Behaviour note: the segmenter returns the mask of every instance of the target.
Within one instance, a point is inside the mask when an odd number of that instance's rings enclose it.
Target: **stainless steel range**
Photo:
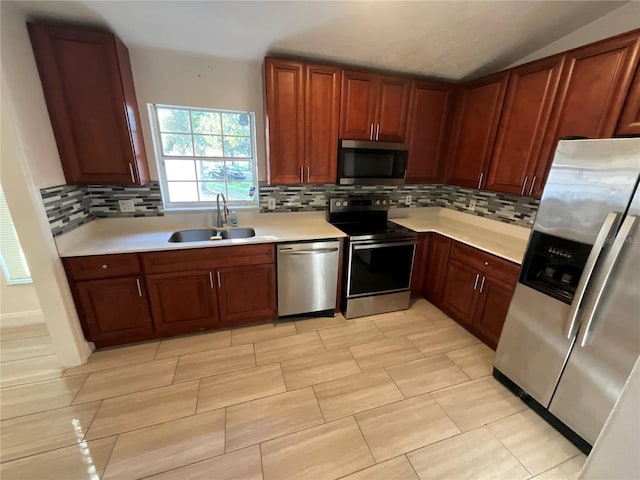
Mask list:
[[[410,308],[410,285],[417,238],[417,234],[409,229],[388,221],[389,198],[385,196],[369,196],[365,197],[330,198],[327,214],[328,221],[348,235],[344,259],[342,311],[346,319]]]

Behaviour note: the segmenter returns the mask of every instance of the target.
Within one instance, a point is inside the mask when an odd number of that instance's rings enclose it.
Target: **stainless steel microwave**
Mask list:
[[[358,184],[362,185],[383,184],[401,184],[405,182],[408,153],[408,148],[406,144],[366,141],[341,140],[339,145],[338,166],[338,183],[348,185]]]

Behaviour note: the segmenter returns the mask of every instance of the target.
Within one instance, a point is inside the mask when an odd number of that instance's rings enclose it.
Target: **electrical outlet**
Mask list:
[[[135,208],[134,201],[131,199],[127,200],[119,200],[118,202],[120,211],[124,213],[126,213],[135,212]]]
[[[271,197],[270,196],[267,200],[267,208],[270,210],[275,210],[276,208],[276,202],[275,198]]]
[[[476,206],[476,202],[477,203],[475,199],[470,199],[469,206],[469,208],[471,211],[475,211]]]
[[[405,205],[410,206],[412,202],[412,196],[410,195],[406,195],[405,198]]]

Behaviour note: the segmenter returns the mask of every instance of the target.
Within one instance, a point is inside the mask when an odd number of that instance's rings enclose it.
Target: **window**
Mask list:
[[[6,202],[2,188],[0,186],[0,263],[6,280],[8,284],[31,283],[30,273],[13,224]]]
[[[232,111],[164,105],[150,105],[149,110],[154,132],[154,143],[164,205],[166,209],[208,207],[216,204],[217,193],[223,193],[229,205],[244,206],[256,205],[256,177],[255,120],[253,112]]]

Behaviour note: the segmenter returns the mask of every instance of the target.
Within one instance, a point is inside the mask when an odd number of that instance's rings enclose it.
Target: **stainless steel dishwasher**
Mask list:
[[[278,292],[278,313],[279,317],[308,314],[333,316],[335,312],[339,255],[339,241],[335,240],[302,243],[287,243],[279,244],[277,248]]]

